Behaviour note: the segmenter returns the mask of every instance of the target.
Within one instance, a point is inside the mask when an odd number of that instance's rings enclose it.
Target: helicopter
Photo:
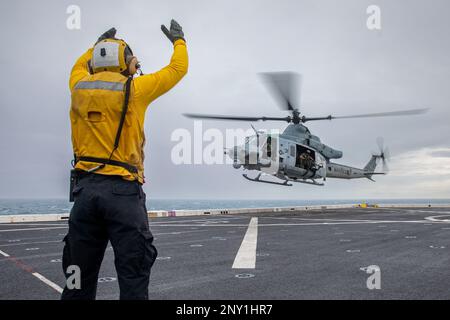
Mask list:
[[[311,133],[305,123],[312,121],[400,116],[424,114],[429,109],[418,109],[340,116],[308,117],[302,114],[296,102],[296,90],[302,75],[292,72],[270,72],[261,74],[267,85],[282,109],[289,111],[291,115],[284,117],[267,117],[235,116],[185,113],[184,116],[195,119],[245,121],[249,122],[260,121],[281,121],[289,123],[282,133],[255,129],[252,125],[255,135],[247,136],[243,145],[237,145],[224,151],[233,161],[233,165],[235,169],[243,168],[247,170],[254,170],[258,172],[254,178],[245,173],[241,175],[249,181],[288,186],[293,186],[292,182],[323,186],[327,178],[346,179],[357,179],[364,178],[374,181],[373,176],[386,174],[388,170],[387,163],[389,156],[389,150],[384,145],[383,138],[377,138],[379,153],[372,154],[367,164],[362,168],[358,168],[333,162],[333,160],[342,158],[343,152],[335,149],[321,142],[319,137]],[[383,165],[383,172],[375,171],[380,160]],[[268,180],[264,178],[266,176],[276,177]]]

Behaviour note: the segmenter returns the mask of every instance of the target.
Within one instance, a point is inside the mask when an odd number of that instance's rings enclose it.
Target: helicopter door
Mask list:
[[[284,166],[288,168],[295,168],[296,154],[297,145],[294,143],[289,142],[287,143],[288,149],[286,155],[285,153],[285,158],[283,162]]]
[[[269,133],[262,136],[264,142],[261,144],[260,153],[261,157],[260,158],[261,167],[261,171],[270,174],[274,174],[278,172],[279,164],[279,141],[278,134],[273,134]]]
[[[315,151],[302,145],[297,145],[296,151],[295,166],[295,167],[307,170],[311,170],[315,165]]]

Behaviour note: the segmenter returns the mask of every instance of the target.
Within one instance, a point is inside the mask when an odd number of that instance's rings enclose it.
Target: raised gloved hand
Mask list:
[[[161,29],[171,42],[174,43],[176,40],[181,39],[185,41],[184,36],[184,32],[183,34],[182,28],[173,18],[171,21],[170,31],[163,25],[161,25]]]
[[[98,38],[97,42],[99,42],[105,39],[114,39],[117,31],[114,27],[105,32]]]

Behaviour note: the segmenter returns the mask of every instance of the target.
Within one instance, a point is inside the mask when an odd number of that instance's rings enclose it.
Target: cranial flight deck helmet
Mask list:
[[[109,38],[100,41],[96,43],[93,49],[92,59],[90,63],[90,67],[92,71],[92,73],[96,73],[105,71],[118,72],[124,74],[128,74],[128,67],[133,57],[133,53],[131,49],[128,45],[124,40],[118,39]]]

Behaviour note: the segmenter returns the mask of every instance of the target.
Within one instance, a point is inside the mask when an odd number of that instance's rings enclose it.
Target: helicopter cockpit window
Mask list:
[[[296,156],[295,151],[295,147],[296,146],[292,145],[290,147],[290,156],[295,157]]]
[[[266,141],[262,147],[262,153],[264,158],[271,158],[272,156],[272,137],[270,136],[268,136],[266,140]]]

